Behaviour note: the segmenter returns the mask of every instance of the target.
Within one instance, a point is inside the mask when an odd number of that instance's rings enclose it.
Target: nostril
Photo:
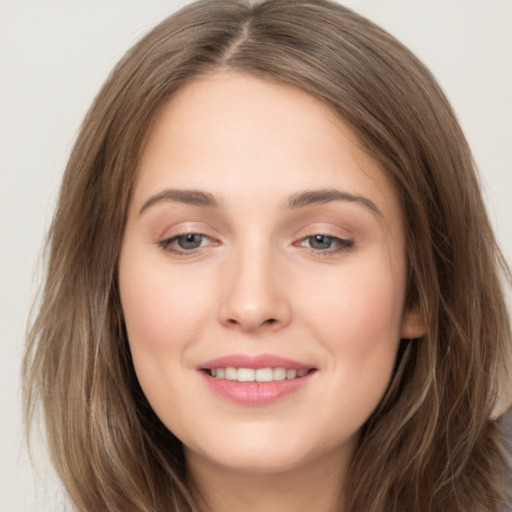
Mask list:
[[[270,318],[270,319],[265,320],[261,323],[263,324],[267,324],[271,325],[276,323],[278,321],[274,318]],[[231,318],[230,318],[226,321],[231,325],[238,325],[240,322],[235,319]]]
[[[232,326],[230,327],[235,328],[241,328],[245,330],[253,330],[259,328],[266,328],[264,327],[272,328],[280,322],[275,318],[269,318],[265,320],[258,322],[249,322],[251,321],[242,322],[234,318],[228,318],[226,321],[226,325]]]

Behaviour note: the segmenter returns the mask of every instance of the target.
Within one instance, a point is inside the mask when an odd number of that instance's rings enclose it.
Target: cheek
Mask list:
[[[138,358],[153,359],[155,363],[162,362],[162,355],[181,351],[189,344],[202,326],[209,312],[208,307],[213,301],[210,295],[208,283],[203,280],[194,279],[192,283],[178,270],[171,270],[165,263],[146,261],[135,254],[131,254],[121,260],[119,276],[122,307],[130,345],[135,365]]]
[[[394,272],[386,264],[377,262],[371,265],[353,266],[338,279],[331,279],[324,293],[317,294],[316,298],[310,302],[309,312],[303,311],[311,319],[310,324],[315,330],[315,336],[331,354],[333,366],[339,378],[351,387],[355,384],[361,388],[365,388],[376,396],[384,392],[393,369],[400,337],[403,302],[403,278],[401,274]]]
[[[319,327],[324,327],[327,332],[335,331],[344,337],[358,341],[358,345],[364,340],[370,343],[374,339],[392,337],[399,337],[403,305],[402,278],[395,279],[389,269],[383,268],[380,272],[373,267],[371,272],[366,266],[366,271],[360,272],[355,269],[350,269],[338,278],[331,279],[309,302],[310,308],[319,319],[318,323]],[[374,336],[369,335],[374,332]]]
[[[190,283],[190,279],[185,278],[183,272],[171,272],[167,264],[153,261],[149,261],[133,252],[120,260],[119,281],[122,306],[134,368],[143,392],[156,413],[169,428],[177,426],[175,415],[169,412],[177,410],[188,411],[188,400],[183,401],[180,394],[170,393],[169,389],[180,389],[185,381],[183,371],[189,368],[187,355],[189,348],[204,330],[205,321],[211,313],[207,306],[212,304],[212,299],[209,295],[211,287],[205,279]]]

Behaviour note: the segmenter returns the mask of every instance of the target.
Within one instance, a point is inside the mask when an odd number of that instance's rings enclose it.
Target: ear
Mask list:
[[[415,339],[423,337],[426,332],[426,327],[424,319],[422,317],[419,306],[416,305],[412,306],[406,306],[403,314],[401,328],[400,339]]]

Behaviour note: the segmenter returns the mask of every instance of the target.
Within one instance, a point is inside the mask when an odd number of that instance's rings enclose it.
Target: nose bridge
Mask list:
[[[225,278],[225,292],[219,312],[220,319],[225,325],[234,326],[247,331],[271,327],[275,328],[285,325],[289,320],[290,312],[285,290],[281,288],[278,273],[278,264],[277,257],[269,240],[264,243],[258,242],[257,237],[252,237],[252,240],[246,240],[233,252]]]

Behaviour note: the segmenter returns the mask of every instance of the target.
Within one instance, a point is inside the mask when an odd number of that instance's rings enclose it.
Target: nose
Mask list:
[[[284,285],[284,277],[277,267],[275,259],[270,252],[264,253],[260,251],[239,256],[224,277],[223,286],[224,292],[219,308],[219,321],[226,327],[246,332],[261,332],[278,330],[288,325],[291,319],[291,310],[288,291]]]

